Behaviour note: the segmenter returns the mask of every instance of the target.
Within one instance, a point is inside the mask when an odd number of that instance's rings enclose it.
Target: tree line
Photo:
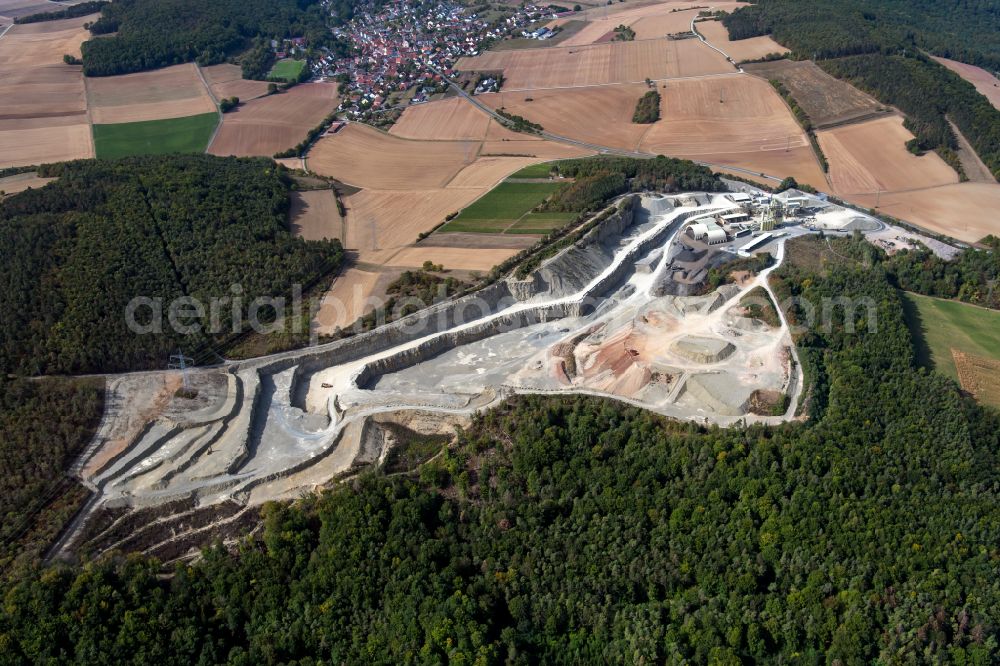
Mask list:
[[[783,265],[776,278],[782,290],[813,301],[844,296],[870,301],[873,313],[834,308],[828,325],[813,325],[797,341],[811,367],[815,400],[807,423],[719,428],[673,421],[613,401],[582,397],[517,397],[480,416],[445,450],[410,475],[373,473],[292,505],[267,505],[262,533],[242,543],[234,553],[212,547],[197,564],[179,565],[164,579],[156,562],[133,556],[41,570],[8,585],[0,611],[0,642],[10,660],[56,663],[567,663],[993,663],[999,658],[1000,580],[996,577],[1000,416],[963,397],[950,379],[917,370],[899,296],[881,265]],[[838,239],[837,252],[854,251]]]
[[[204,3],[194,3],[189,0],[118,0],[104,6],[100,18],[89,27],[92,34],[109,36],[87,41],[82,46],[84,74],[88,76],[108,76],[152,69],[192,61],[202,65],[216,64],[249,48],[255,39],[305,37],[311,48],[327,45],[334,39],[327,28],[327,17],[321,4],[313,0],[220,0]]]
[[[73,18],[84,16],[98,12],[105,6],[110,3],[105,0],[90,0],[77,4],[67,6],[63,9],[50,12],[43,12],[15,18],[14,24],[25,24]]]
[[[27,374],[106,372],[162,367],[168,355],[179,346],[193,355],[225,342],[238,315],[244,322],[252,301],[259,296],[290,296],[294,284],[307,284],[338,267],[343,255],[338,241],[306,241],[292,236],[288,224],[290,180],[284,169],[265,159],[220,158],[203,155],[133,157],[114,161],[90,160],[43,166],[39,174],[59,178],[42,188],[28,190],[0,201],[0,256],[5,267],[0,276],[4,316],[0,322],[0,371]],[[179,297],[194,297],[207,308],[213,299],[239,296],[241,305],[217,308],[219,334],[208,334],[209,321],[202,317],[202,330],[187,335],[168,324],[168,305]],[[162,300],[162,333],[138,334],[129,329],[125,306],[136,296]],[[144,326],[157,320],[151,305],[134,311],[135,322]]]

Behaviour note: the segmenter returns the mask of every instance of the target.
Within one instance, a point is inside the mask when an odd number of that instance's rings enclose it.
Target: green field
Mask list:
[[[181,153],[203,153],[219,120],[219,115],[215,112],[180,118],[115,124],[94,125],[93,130],[96,158],[115,158],[133,155]]]
[[[554,162],[545,162],[528,166],[510,176],[510,178],[547,178]]]
[[[951,352],[953,348],[978,357],[1000,360],[1000,312],[985,309],[959,302],[928,297],[906,292],[904,296],[904,308],[908,324],[914,337],[918,360],[921,364],[935,369],[957,380],[957,372]]]
[[[563,213],[533,213],[529,212],[563,185],[554,182],[522,183],[505,181],[465,209],[455,218],[441,228],[439,232],[458,232],[543,234],[566,223],[574,215]]]
[[[304,60],[297,60],[285,58],[275,63],[268,75],[269,79],[283,80],[288,81],[296,81],[306,64]]]

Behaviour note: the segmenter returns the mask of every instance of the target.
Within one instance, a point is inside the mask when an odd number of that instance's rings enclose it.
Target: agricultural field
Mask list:
[[[322,122],[337,106],[337,84],[325,83],[309,83],[296,86],[285,92],[252,100],[223,115],[222,124],[208,151],[214,155],[256,156],[268,156],[292,148],[305,139],[308,132]]]
[[[244,102],[266,95],[268,87],[268,82],[243,79],[241,67],[231,64],[220,64],[200,68],[202,73],[206,80],[213,95],[218,99],[229,98],[235,96]]]
[[[94,143],[97,157],[109,159],[130,155],[204,152],[219,120],[217,111],[194,116],[175,118],[103,125],[97,123],[93,127]]]
[[[571,39],[564,42],[565,46],[577,46],[595,43],[603,39],[618,25],[622,24],[632,27],[636,32],[636,38],[660,37],[667,32],[679,32],[689,30],[691,18],[696,15],[698,8],[704,9],[707,3],[689,2],[641,2],[619,10],[610,9],[602,3],[595,7],[584,11],[578,17],[587,19],[591,22]],[[713,9],[731,11],[748,3],[724,1],[710,4]]]
[[[526,136],[525,140],[488,140],[483,142],[480,151],[480,156],[508,156],[531,157],[548,160],[561,159],[591,155],[594,151],[580,147],[548,140],[531,140]]]
[[[563,186],[555,182],[503,182],[481,198],[461,211],[459,215],[439,229],[438,233],[459,232],[502,233],[544,233],[569,221],[574,215],[561,213],[553,214],[532,214],[531,211]]]
[[[292,81],[298,80],[298,77],[306,65],[305,61],[286,58],[275,63],[268,75],[269,79],[277,80]]]
[[[562,28],[555,36],[543,41],[534,39],[517,37],[512,39],[506,39],[494,44],[491,49],[497,51],[552,47],[561,45],[574,38],[580,31],[585,29],[591,24],[587,22],[573,19],[556,19],[544,24],[548,29]]]
[[[783,54],[788,52],[787,48],[777,43],[769,36],[756,37],[734,41],[730,41],[727,28],[718,20],[700,22],[696,24],[697,31],[714,46],[723,50],[737,62],[758,59],[776,53]]]
[[[500,156],[496,157],[480,157],[473,163],[463,169],[454,176],[448,184],[449,188],[467,187],[478,188],[491,188],[503,180],[512,173],[537,162],[539,158],[527,157],[511,157]]]
[[[807,138],[777,93],[767,82],[744,74],[694,80],[672,81],[661,87],[661,120],[651,126],[639,145],[641,151],[709,162],[721,167],[734,166],[778,176],[791,175],[800,181],[827,190],[828,185]]]
[[[510,93],[504,92],[480,95],[480,100],[494,108],[504,107],[508,111],[540,124],[547,130],[556,134],[605,146],[624,149],[635,150],[650,126],[631,123],[637,100],[649,89],[644,83],[623,85],[599,86],[566,90],[543,90],[526,93]]]
[[[990,403],[1000,408],[1000,375],[995,364],[1000,361],[1000,313],[960,302],[940,299],[905,292],[904,301],[908,324],[917,343],[918,361],[960,381],[967,390],[978,380],[980,390],[992,398]]]
[[[1000,80],[984,69],[976,66],[944,58],[934,57],[936,61],[951,70],[970,83],[992,103],[994,107],[1000,109]]]
[[[406,190],[443,187],[463,168],[474,161],[479,151],[479,143],[471,141],[426,141],[402,139],[361,124],[351,123],[335,134],[321,138],[310,151],[306,164],[310,170],[358,187]]]
[[[835,78],[824,71],[812,61],[794,61],[785,59],[763,63],[750,63],[743,66],[746,71],[765,80],[776,79],[783,84],[806,113],[817,130],[824,128],[868,118],[887,112],[886,108],[873,98],[846,82]]]
[[[63,61],[63,54],[80,56],[80,44],[90,36],[82,26],[97,15],[85,17],[11,26],[0,40],[0,113],[0,168],[91,157],[95,154],[86,113],[86,95],[81,67],[66,65]]]
[[[484,139],[492,118],[461,96],[447,99],[408,106],[389,131],[392,135],[409,139],[434,139],[443,140]]]
[[[700,10],[696,9],[690,9],[685,11],[669,12],[659,14],[643,16],[629,25],[635,32],[635,39],[656,39],[663,38],[669,34],[686,32],[690,31],[692,19],[696,17]]]
[[[40,177],[36,172],[27,172],[0,178],[0,196],[6,196],[18,193],[33,188],[38,188],[57,179]]]
[[[426,260],[440,264],[450,271],[466,271],[485,272],[519,252],[518,248],[494,248],[437,246],[433,244],[434,235],[428,241],[401,250],[390,259],[389,265],[396,268],[420,268]]]
[[[835,193],[842,195],[918,189],[958,182],[958,174],[935,153],[927,153],[919,158],[908,151],[904,144],[914,137],[903,125],[903,118],[895,115],[817,132],[817,137],[830,165],[829,177]]]
[[[12,23],[14,18],[20,18],[36,14],[45,13],[62,10],[66,7],[76,3],[68,2],[64,3],[60,2],[48,2],[44,0],[0,0],[0,27]]]
[[[879,197],[879,212],[904,220],[932,232],[946,235],[970,243],[977,242],[989,234],[1000,236],[1000,219],[996,213],[1000,208],[1000,185],[965,182],[912,191],[883,193]],[[846,196],[847,201],[870,208],[876,205],[876,195],[872,193]]]
[[[722,55],[696,40],[673,41],[664,39],[627,42],[613,42],[577,47],[562,47],[516,51],[488,52],[472,58],[461,58],[455,68],[462,70],[503,70],[505,78],[504,90],[509,91],[641,82],[647,78],[662,79],[732,72],[733,68]]]
[[[88,106],[94,125],[104,125],[186,117],[215,112],[216,105],[202,81],[196,66],[193,62],[150,71],[109,77],[88,77],[86,81]]]
[[[334,191],[330,189],[323,190],[310,190],[298,192],[292,192],[289,215],[291,232],[297,236],[309,240],[336,239],[343,240],[344,233],[342,220],[337,207]]]

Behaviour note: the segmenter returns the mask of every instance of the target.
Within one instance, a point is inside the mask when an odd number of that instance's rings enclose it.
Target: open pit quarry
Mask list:
[[[609,397],[675,418],[727,425],[743,420],[776,423],[793,418],[801,389],[796,353],[786,323],[776,328],[747,316],[740,300],[758,285],[770,293],[766,277],[782,262],[784,242],[776,243],[776,264],[753,277],[700,296],[678,296],[670,284],[690,250],[678,240],[684,228],[695,220],[739,209],[725,194],[690,193],[678,196],[628,195],[613,203],[580,241],[546,261],[525,280],[507,278],[469,296],[431,306],[394,323],[329,344],[187,373],[197,398],[177,397],[181,379],[177,372],[137,373],[109,378],[105,417],[95,438],[72,470],[95,494],[56,547],[64,554],[89,541],[108,549],[125,544],[133,533],[172,520],[166,513],[198,518],[173,525],[151,551],[168,560],[217,525],[238,524],[246,509],[274,499],[291,499],[378,462],[393,442],[381,425],[389,421],[425,434],[453,432],[454,426],[515,393],[581,393]],[[752,413],[760,394],[789,397],[786,413],[777,416]],[[128,523],[140,511],[150,516],[144,525]]]

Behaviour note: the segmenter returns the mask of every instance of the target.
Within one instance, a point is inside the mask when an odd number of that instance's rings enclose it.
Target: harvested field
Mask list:
[[[1000,360],[993,359],[970,355],[952,348],[953,359],[956,366],[959,382],[963,389],[973,395],[977,401],[1000,408]]]
[[[476,57],[460,59],[456,67],[462,70],[504,70],[506,91],[642,82],[645,78],[660,79],[697,76],[732,72],[733,68],[722,55],[696,40],[644,40],[629,42],[615,42],[579,47],[563,47],[517,51],[489,52]]]
[[[480,156],[500,156],[504,155],[515,156],[536,157],[542,159],[564,159],[592,155],[595,151],[567,144],[544,140],[508,140],[504,141],[486,141],[481,144]]]
[[[417,190],[381,190],[367,189],[343,198],[347,209],[345,247],[363,252],[361,260],[377,263],[391,255],[401,247],[414,243],[420,233],[429,231],[443,222],[446,215],[459,211],[484,193],[485,189],[469,188],[440,188]]]
[[[82,116],[86,111],[86,95],[80,66],[70,66],[66,64],[7,68],[0,59],[0,99],[4,100],[0,110],[0,120],[12,118],[41,118],[65,115],[70,116],[75,115]],[[0,40],[0,53],[4,53],[2,46],[7,39]],[[76,122],[86,120],[80,117]]]
[[[661,120],[653,125],[640,143],[639,150],[709,162],[723,166],[737,166],[772,175],[793,176],[798,180],[820,188],[827,188],[826,180],[806,137],[779,96],[767,82],[748,76],[731,76],[669,82],[666,89],[661,88]]]
[[[52,2],[47,2],[43,0],[0,0],[0,25],[12,22],[13,19],[36,14],[59,11],[65,8],[62,3]]]
[[[239,66],[231,64],[221,64],[200,68],[212,92],[217,99],[221,99],[235,96],[244,102],[267,94],[268,82],[242,79],[242,71]]]
[[[5,69],[30,68],[53,64],[64,65],[63,54],[81,57],[80,45],[89,38],[90,34],[82,25],[97,19],[97,14],[88,16],[12,26],[0,42],[0,65]]]
[[[330,289],[324,296],[314,320],[319,335],[331,334],[338,328],[347,327],[373,308],[376,302],[373,296],[383,274],[361,270],[352,267],[345,270],[335,279]]]
[[[466,187],[481,188],[491,188],[513,173],[527,166],[538,162],[540,158],[504,157],[481,157],[472,164],[461,170],[448,184],[448,188],[462,188]]]
[[[996,213],[1000,208],[1000,185],[966,182],[906,192],[881,193],[878,211],[906,221],[930,231],[971,243],[976,242],[990,234],[1000,236],[1000,219]],[[876,194],[846,195],[847,201],[870,208],[875,205]]]
[[[196,65],[188,63],[156,70],[110,77],[88,77],[87,82],[87,98],[93,124],[111,124],[185,117],[216,111],[216,106],[200,78]]]
[[[256,155],[269,156],[293,147],[304,140],[309,130],[320,124],[337,106],[336,84],[326,83],[308,83],[299,85],[283,93],[252,100],[223,116],[223,123],[207,152],[216,155],[252,156]]]
[[[903,117],[892,116],[817,132],[820,144],[830,164],[829,176],[835,192],[842,195],[917,189],[958,182],[958,175],[937,155],[931,152],[917,158],[904,147],[913,136],[903,125]]]
[[[4,195],[12,195],[26,190],[30,188],[38,188],[56,179],[54,178],[43,178],[38,176],[36,172],[28,172],[0,178],[0,192]]]
[[[420,268],[426,260],[441,265],[448,270],[462,270],[487,272],[493,267],[518,253],[520,249],[506,248],[494,248],[490,249],[477,247],[459,248],[419,244],[413,247],[404,248],[393,256],[389,262],[390,266],[401,268]]]
[[[724,51],[737,62],[758,59],[776,53],[784,54],[790,50],[775,41],[769,36],[756,37],[734,41],[730,41],[727,28],[718,20],[698,22],[696,26],[697,31],[714,46]]]
[[[532,140],[541,142],[542,138],[529,134],[516,132],[502,125],[491,117],[485,137],[485,141],[505,141],[509,140],[518,141]]]
[[[976,66],[944,58],[934,57],[936,61],[951,70],[970,83],[993,104],[996,108],[1000,109],[1000,80],[984,69]]]
[[[670,34],[690,31],[692,19],[696,17],[700,10],[696,9],[692,9],[684,11],[672,12],[643,16],[629,25],[635,32],[635,39],[658,39]]]
[[[91,157],[94,153],[86,113],[86,97],[81,67],[63,64],[63,54],[80,55],[80,45],[90,34],[81,26],[96,16],[12,26],[0,41],[0,99],[4,100],[0,108],[0,168]]]
[[[351,123],[336,134],[320,139],[311,150],[306,162],[309,169],[323,175],[333,177],[348,184],[366,188],[409,190],[416,188],[441,188],[463,168],[475,160],[479,149],[479,143],[470,141],[425,141],[401,139],[362,124]]]
[[[957,301],[941,299],[905,292],[904,297],[904,310],[911,333],[918,342],[916,346],[918,359],[921,364],[930,366],[955,379],[959,378],[954,356],[954,351],[1000,362],[1000,312],[994,311]]]
[[[524,93],[499,93],[480,96],[483,102],[497,108],[501,106],[513,113],[540,124],[547,130],[559,135],[610,147],[634,150],[650,126],[631,123],[637,100],[649,89],[645,84],[630,84],[582,88],[570,90],[544,90],[531,92],[532,102],[526,102]]]
[[[28,129],[7,129],[7,121],[0,121],[0,168],[40,164],[93,157],[94,151],[90,126],[85,123]],[[80,120],[86,120],[81,115]]]
[[[714,9],[730,11],[748,3],[727,1],[714,3],[684,2],[664,2],[644,3],[617,11],[609,10],[603,3],[597,7],[585,11],[580,15],[590,20],[589,24],[570,39],[562,43],[567,46],[576,46],[594,43],[613,30],[615,26],[622,24],[632,27],[636,32],[637,39],[644,39],[648,37],[661,37],[668,32],[679,32],[689,30],[690,22],[698,11],[686,11],[693,8],[710,6]]]
[[[291,205],[289,215],[291,233],[307,240],[336,239],[343,239],[343,225],[337,206],[333,190],[311,190],[291,193]]]
[[[788,88],[792,96],[808,115],[814,126],[818,129],[859,120],[888,111],[878,101],[849,84],[828,74],[811,61],[779,60],[765,63],[750,63],[743,66],[746,71],[767,80],[776,79]]]
[[[422,104],[409,106],[390,130],[390,134],[403,138],[416,139],[437,139],[441,140],[482,139],[486,136],[491,119],[487,114],[462,97],[455,97]]]
[[[574,38],[580,31],[585,29],[590,25],[587,21],[560,19],[556,19],[546,23],[545,27],[552,29],[558,27],[562,28],[555,36],[543,41],[527,38],[516,37],[512,39],[505,39],[494,44],[491,48],[496,51],[552,47],[563,44]]]

